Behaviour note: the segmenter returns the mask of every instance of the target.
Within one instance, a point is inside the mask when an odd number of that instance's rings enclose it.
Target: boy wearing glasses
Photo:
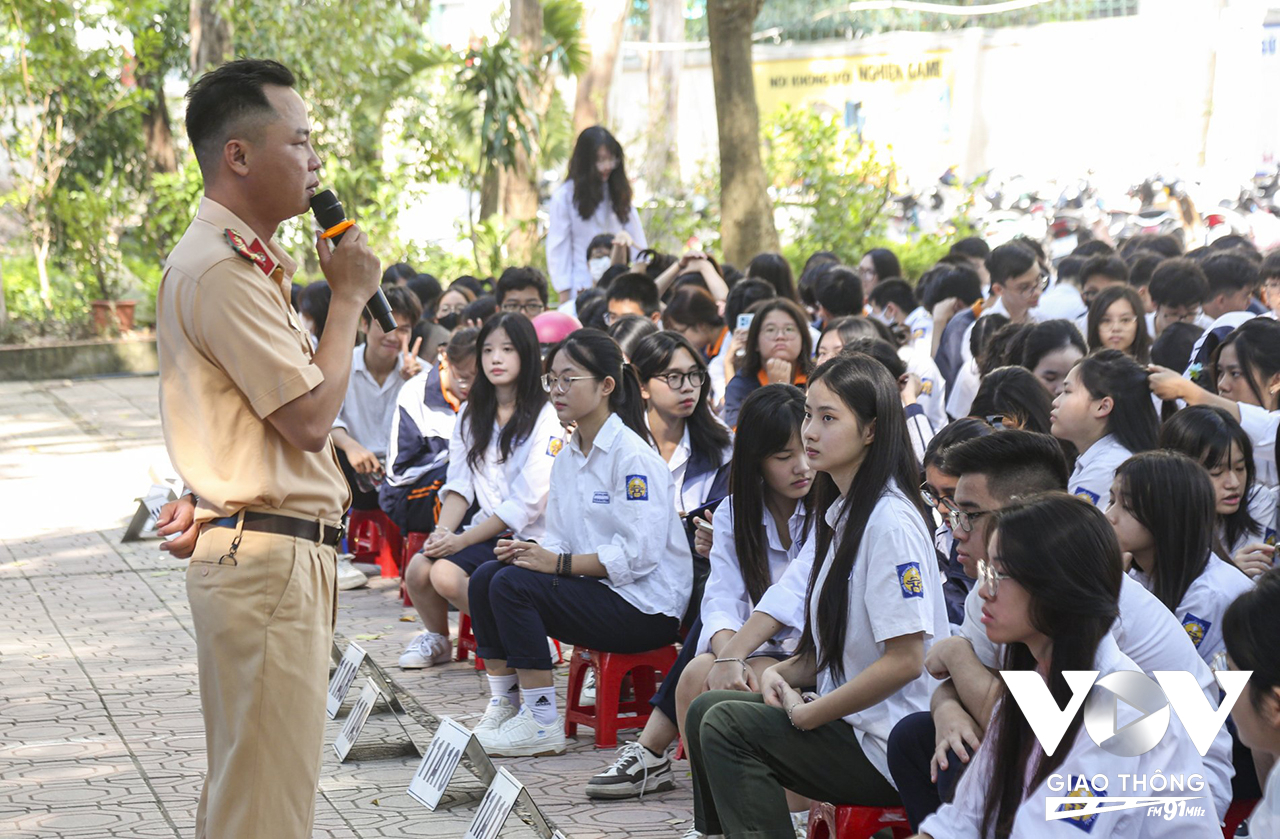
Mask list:
[[[522,314],[531,320],[545,311],[548,303],[548,283],[541,271],[532,267],[509,267],[503,271],[496,285],[496,299],[499,310],[505,312]]]

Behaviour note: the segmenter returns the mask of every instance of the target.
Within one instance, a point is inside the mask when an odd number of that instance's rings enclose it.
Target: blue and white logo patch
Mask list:
[[[546,450],[546,454],[554,458],[562,449],[564,444],[562,439],[555,437],[551,437]]]
[[[909,562],[896,566],[898,580],[903,598],[923,598],[923,583],[919,562]]]
[[[1277,543],[1277,533],[1275,529],[1271,528],[1266,528],[1264,535],[1264,543],[1271,546],[1275,546]]]
[[[596,491],[593,495],[592,502],[595,504],[610,504],[610,496],[608,492],[604,491]]]
[[[626,496],[627,500],[637,500],[648,501],[647,480],[647,476],[635,474],[626,476]]]
[[[1098,504],[1100,496],[1082,487],[1078,487],[1072,491],[1073,495],[1088,501],[1096,506]]]
[[[1066,797],[1086,799],[1106,796],[1106,792],[1098,790],[1085,776],[1068,775]],[[1094,812],[1089,814],[1063,819],[1066,823],[1080,829],[1086,833],[1091,833],[1098,819],[1098,813]],[[1066,804],[1061,805],[1057,812],[1069,811],[1079,809],[1084,809],[1087,805],[1082,801],[1080,805]]]
[[[1182,626],[1195,646],[1198,649],[1213,623],[1188,612],[1182,620]]]

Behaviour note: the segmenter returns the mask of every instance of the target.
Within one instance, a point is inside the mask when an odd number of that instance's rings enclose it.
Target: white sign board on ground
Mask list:
[[[356,676],[359,667],[367,653],[356,643],[350,643],[329,684],[326,710],[329,719],[334,720]]]
[[[465,727],[446,716],[441,718],[439,727],[408,788],[408,793],[430,810],[435,811],[444,792],[472,738],[471,732]]]
[[[364,686],[334,744],[334,748],[340,762],[344,762],[350,750],[358,738],[379,695],[378,689],[372,679],[366,678]]]
[[[484,796],[474,818],[464,835],[464,839],[496,839],[517,798],[523,789],[523,785],[504,768],[499,768],[495,777]]]

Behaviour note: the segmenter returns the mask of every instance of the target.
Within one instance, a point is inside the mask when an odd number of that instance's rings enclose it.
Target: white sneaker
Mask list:
[[[506,722],[515,716],[519,710],[507,697],[492,697],[481,719],[472,729],[472,733],[479,736],[483,733],[490,736],[495,732]]]
[[[808,822],[809,812],[805,811],[793,812],[790,814],[794,832],[797,839],[807,839]]]
[[[353,567],[351,555],[347,554],[339,556],[337,564],[337,586],[339,590],[345,591],[362,587],[367,584],[368,578],[364,573]]]
[[[580,694],[580,704],[585,705],[594,705],[596,700],[596,681],[594,668],[590,668],[585,676]]]
[[[682,835],[682,839],[724,839],[723,834],[704,834],[697,830],[696,827],[691,827]]]
[[[531,709],[524,707],[517,714],[505,722],[496,730],[472,730],[489,755],[510,757],[555,755],[564,752],[567,744],[564,733],[564,720],[560,714],[550,726],[541,725],[534,719]]]
[[[618,799],[638,796],[643,797],[645,793],[674,789],[670,758],[665,753],[660,757],[656,757],[637,740],[625,744],[618,749],[618,755],[612,765],[590,779],[585,790],[588,797],[600,799]]]
[[[419,669],[446,663],[452,658],[452,648],[448,637],[428,631],[422,633],[413,639],[399,659],[399,666],[403,669]]]

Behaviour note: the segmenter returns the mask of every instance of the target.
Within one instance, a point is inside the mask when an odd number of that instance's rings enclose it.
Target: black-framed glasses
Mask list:
[[[992,564],[985,560],[979,560],[977,566],[977,584],[986,587],[989,597],[994,598],[998,595],[999,581],[1009,579],[1010,575],[997,571]]]
[[[679,390],[683,388],[686,381],[695,388],[700,388],[707,379],[707,373],[699,368],[685,372],[673,371],[655,375],[651,378],[663,380],[671,390]]]
[[[942,512],[943,505],[950,506],[947,502],[950,496],[939,496],[927,481],[920,485],[919,490],[922,498],[928,506],[932,507]]]
[[[562,375],[557,377],[551,374],[544,374],[541,378],[541,382],[544,390],[549,393],[553,391],[563,393],[567,393],[573,383],[580,380],[593,379],[601,378],[597,376],[574,376]]]
[[[523,303],[513,302],[504,302],[501,307],[503,312],[510,313],[515,313],[519,312],[529,316],[535,316],[542,313],[546,308],[542,302],[538,301],[530,301]]]
[[[983,516],[989,515],[993,511],[969,511],[952,508],[947,511],[948,520],[953,531],[962,530],[966,533],[972,532],[974,523]]]

